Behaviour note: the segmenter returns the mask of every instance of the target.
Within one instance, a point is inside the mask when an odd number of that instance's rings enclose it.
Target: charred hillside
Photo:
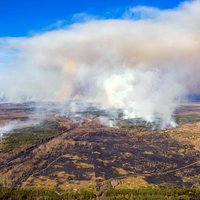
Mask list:
[[[200,122],[195,118],[194,122],[180,121],[180,125],[176,128],[165,130],[152,130],[142,125],[133,125],[121,123],[121,126],[115,127],[110,127],[100,124],[95,115],[92,120],[87,120],[88,113],[83,117],[81,122],[67,117],[54,115],[50,112],[47,116],[46,120],[40,124],[13,130],[5,135],[1,140],[0,163],[0,181],[2,186],[18,188],[40,188],[57,189],[59,190],[89,188],[101,191],[104,187],[108,188],[130,188],[142,186],[155,186],[153,185],[188,187],[199,186],[200,174],[200,149],[198,141],[200,141]],[[30,110],[19,109],[17,114],[19,118]],[[9,113],[7,117],[16,115],[16,109],[12,111],[1,111]],[[187,115],[178,113],[179,121]],[[192,120],[193,116],[187,116]]]

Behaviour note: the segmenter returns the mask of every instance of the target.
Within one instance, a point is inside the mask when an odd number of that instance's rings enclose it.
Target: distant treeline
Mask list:
[[[200,200],[200,189],[196,188],[166,188],[162,187],[164,188],[149,188],[129,189],[118,189],[120,190],[112,189],[107,191],[105,197],[106,195],[106,199],[111,200],[158,200]]]
[[[100,198],[97,198],[94,191],[84,190],[75,191],[71,190],[59,192],[60,191],[47,190],[25,189],[0,188],[0,199],[3,200],[91,200],[95,199],[114,200],[200,200],[200,189],[196,188],[159,188],[150,188],[128,189],[114,189],[108,190],[103,193]]]
[[[95,196],[93,191],[85,190],[73,191],[73,190],[58,192],[59,191],[48,190],[40,189],[42,190],[32,189],[18,189],[4,188],[0,188],[0,200],[90,200],[94,199]]]

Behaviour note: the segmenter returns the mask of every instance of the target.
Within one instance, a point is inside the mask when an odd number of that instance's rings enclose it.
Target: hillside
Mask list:
[[[0,162],[0,181],[2,186],[16,188],[31,188],[60,190],[77,189],[86,189],[96,190],[100,193],[105,190],[112,189],[131,189],[141,187],[153,187],[157,186],[172,187],[200,187],[200,126],[199,111],[200,105],[196,103],[188,105],[182,105],[177,112],[177,119],[179,124],[176,128],[164,130],[153,130],[143,125],[133,125],[122,123],[117,128],[107,127],[99,123],[95,115],[93,115],[93,120],[87,120],[88,113],[84,115],[81,122],[68,117],[55,115],[53,111],[46,111],[46,116],[44,121],[36,125],[29,124],[25,127],[12,130],[1,139]],[[30,105],[15,105],[1,104],[0,119],[2,124],[12,119],[24,121],[29,115],[31,110]]]

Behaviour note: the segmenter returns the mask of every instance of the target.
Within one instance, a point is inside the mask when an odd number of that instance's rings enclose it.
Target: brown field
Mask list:
[[[88,188],[100,190],[106,188],[129,188],[149,186],[173,186],[200,187],[200,103],[181,104],[175,115],[179,124],[176,128],[164,130],[152,130],[144,126],[126,126],[115,128],[106,127],[100,124],[94,116],[92,121],[84,120],[80,123],[69,118],[55,115],[53,111],[46,112],[45,122],[35,127],[30,126],[10,133],[1,140],[0,148],[0,184],[7,187],[40,188],[59,189],[59,190]],[[33,109],[29,104],[0,104],[0,124],[2,125],[11,120],[18,120],[22,121],[27,119]]]

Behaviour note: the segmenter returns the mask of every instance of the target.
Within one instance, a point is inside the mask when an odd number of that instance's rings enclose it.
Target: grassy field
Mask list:
[[[161,130],[153,129],[149,125],[142,122],[138,124],[123,120],[119,124],[119,128],[104,127],[96,121],[85,120],[84,122],[80,123],[64,117],[49,118],[39,125],[13,130],[4,137],[0,144],[0,187],[0,200],[41,199],[95,199],[97,195],[101,199],[116,200],[121,199],[144,199],[148,200],[183,199],[200,200],[200,194],[200,185],[200,120],[199,115],[188,115],[175,116],[179,125],[172,129]]]

